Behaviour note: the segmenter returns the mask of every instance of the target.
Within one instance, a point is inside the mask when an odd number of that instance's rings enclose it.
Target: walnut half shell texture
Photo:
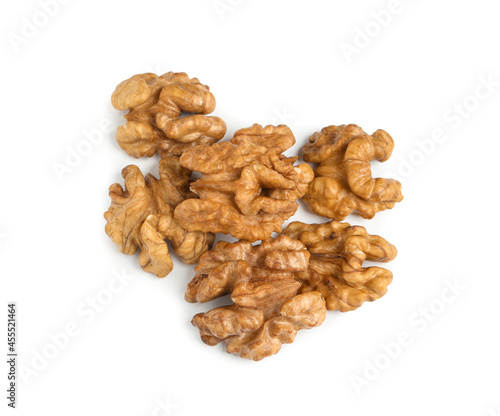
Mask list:
[[[186,263],[196,263],[200,255],[212,246],[214,239],[214,234],[196,231],[192,232],[185,230],[174,218],[174,209],[182,200],[196,197],[188,188],[192,172],[181,167],[178,158],[171,156],[161,160],[159,166],[160,180],[149,174],[144,177],[138,167],[134,165],[129,165],[123,169],[122,174],[125,180],[125,190],[117,183],[110,187],[109,192],[112,202],[111,206],[104,215],[107,222],[105,230],[108,235],[119,247],[121,252],[130,255],[140,249],[139,263],[144,270],[155,274],[159,277],[164,277],[172,271],[173,265],[165,239],[169,240],[176,254]]]
[[[210,346],[225,341],[227,353],[234,353],[244,358],[257,361],[277,353],[283,343],[292,343],[298,331],[302,329],[308,329],[321,325],[326,315],[325,302],[319,292],[312,291],[302,294],[298,294],[302,283],[294,279],[293,273],[307,270],[309,261],[309,253],[301,242],[281,234],[277,239],[270,238],[255,246],[244,240],[235,243],[219,242],[212,251],[204,253],[195,269],[196,275],[189,284],[186,293],[186,301],[191,302],[207,302],[230,293],[233,304],[213,309],[206,313],[197,314],[192,322],[200,331],[202,340]]]
[[[388,133],[382,130],[378,130],[370,136],[355,124],[326,127],[311,136],[308,143],[303,147],[303,157],[306,162],[319,163],[318,167],[314,170],[315,177],[310,186],[304,200],[316,214],[338,220],[343,220],[351,213],[357,214],[370,220],[379,211],[393,208],[396,202],[400,202],[403,198],[401,191],[401,184],[394,179],[372,178],[370,162],[376,160],[383,162],[390,158],[394,147],[394,141]]]

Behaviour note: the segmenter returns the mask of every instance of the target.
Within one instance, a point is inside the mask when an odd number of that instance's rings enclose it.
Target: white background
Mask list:
[[[45,22],[38,1],[1,2],[0,19],[2,32],[0,77],[2,126],[0,160],[2,195],[0,225],[1,323],[1,351],[6,350],[6,302],[17,301],[19,362],[25,376],[18,384],[18,410],[10,411],[3,397],[0,414],[39,415],[248,415],[259,414],[418,415],[491,416],[500,415],[499,257],[499,189],[500,29],[498,0],[402,0],[383,28],[374,16],[387,9],[389,1],[251,1],[221,0],[217,10],[213,1],[121,0],[67,1]],[[296,154],[312,133],[330,124],[357,123],[370,133],[381,127],[394,137],[396,145],[392,160],[374,167],[374,174],[400,173],[405,201],[367,221],[354,216],[346,219],[384,237],[399,248],[398,258],[387,266],[395,275],[386,297],[345,314],[330,311],[323,326],[299,333],[294,344],[284,346],[279,354],[257,363],[226,354],[221,347],[207,347],[189,322],[194,314],[213,306],[186,303],[182,296],[194,269],[175,260],[175,272],[161,280],[140,270],[136,257],[122,255],[105,234],[103,213],[109,205],[108,185],[121,181],[120,170],[132,162],[156,174],[158,158],[134,160],[122,151],[109,131],[74,167],[59,178],[52,166],[66,163],[67,153],[84,146],[85,134],[99,128],[102,121],[122,124],[122,114],[112,109],[109,97],[118,83],[136,73],[183,71],[209,85],[218,102],[215,113],[228,123],[228,139],[237,129],[255,124],[288,123],[298,142],[287,154]],[[113,269],[133,278],[101,311],[92,316],[86,303],[113,282]],[[387,361],[382,346],[396,342],[402,331],[413,341]],[[78,334],[55,352],[50,337],[61,333],[72,322]],[[445,304],[440,300],[443,289],[456,280],[460,283],[459,295]],[[18,41],[27,20],[42,26],[28,40]],[[323,222],[302,205],[294,220]],[[3,357],[0,378],[3,393],[7,387],[7,369]],[[437,128],[446,132],[446,141],[429,143]],[[342,49],[347,43],[358,49],[348,58]],[[481,78],[494,80],[490,91],[481,86]],[[44,352],[52,357],[44,362],[35,359]],[[435,313],[422,317],[430,304]],[[354,380],[366,380],[356,389]],[[170,401],[166,411],[158,404]],[[418,149],[426,142],[427,154]]]

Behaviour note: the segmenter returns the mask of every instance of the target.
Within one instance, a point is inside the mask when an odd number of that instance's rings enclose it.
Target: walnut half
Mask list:
[[[401,191],[401,184],[394,179],[372,178],[370,162],[376,160],[383,162],[390,158],[394,147],[394,142],[391,136],[383,130],[377,130],[371,137],[355,124],[324,127],[321,132],[313,134],[303,149],[303,157],[306,162],[319,163],[318,167],[314,170],[315,176],[304,199],[313,211],[319,215],[338,220],[343,220],[352,212],[368,219],[373,218],[376,212],[393,208],[396,202],[400,202],[403,198]]]
[[[202,177],[192,184],[190,189],[198,195],[200,199],[189,199],[178,205],[175,211],[175,217],[187,230],[218,232],[229,234],[236,238],[254,241],[266,239],[274,232],[280,232],[283,222],[293,215],[298,207],[296,200],[305,194],[314,175],[310,166],[306,164],[294,166],[297,157],[289,158],[280,154],[295,143],[295,138],[287,126],[270,126],[264,127],[256,124],[252,127],[237,131],[231,141],[218,143],[209,146],[203,145],[187,151],[180,158],[181,166],[202,173]]]
[[[326,300],[326,306],[328,310],[352,311],[360,307],[365,301],[373,301],[383,296],[387,291],[387,287],[392,281],[393,275],[389,270],[378,267],[362,267],[365,260],[371,261],[388,262],[394,259],[397,253],[396,248],[381,237],[369,235],[364,227],[334,221],[322,224],[306,224],[299,222],[293,222],[284,230],[283,234],[300,241],[305,245],[311,255],[308,270],[295,272],[295,278],[302,283],[301,292],[306,293],[313,291],[319,291]]]
[[[200,331],[202,340],[209,345],[215,345],[225,340],[227,351],[248,359],[259,360],[277,353],[283,343],[292,343],[298,331],[321,325],[326,315],[325,302],[319,292],[312,291],[302,294],[298,294],[301,284],[292,277],[294,272],[305,271],[308,266],[309,254],[303,244],[298,241],[282,235],[275,239],[271,238],[254,247],[247,241],[240,241],[236,243],[219,242],[212,251],[204,253],[195,269],[196,275],[189,284],[186,293],[186,301],[191,302],[206,302],[230,293],[234,305],[218,307],[206,313],[197,314],[192,322]]]
[[[171,156],[161,160],[159,166],[160,180],[149,174],[144,177],[138,167],[134,165],[129,165],[123,169],[122,174],[125,180],[125,190],[118,184],[114,184],[110,187],[109,192],[112,202],[110,207],[104,215],[107,222],[105,230],[108,235],[119,247],[121,252],[130,255],[140,249],[139,263],[144,270],[155,274],[159,277],[164,277],[172,271],[173,265],[165,238],[170,241],[175,252],[185,263],[196,263],[200,255],[212,246],[214,239],[214,234],[202,232],[190,232],[184,229],[174,218],[174,208],[182,201],[196,196],[187,189],[191,178],[191,172],[181,167],[178,158]]]
[[[116,139],[120,146],[131,156],[137,158],[145,156],[151,157],[158,152],[162,157],[172,155],[179,156],[186,150],[201,144],[209,144],[218,141],[225,135],[226,126],[223,120],[217,117],[205,116],[215,110],[215,99],[208,86],[201,84],[197,78],[190,79],[185,73],[177,73],[169,72],[160,76],[150,73],[136,75],[124,81],[117,86],[112,96],[112,105],[118,110],[129,110],[125,117],[128,122],[117,129]],[[181,118],[181,112],[193,114]]]

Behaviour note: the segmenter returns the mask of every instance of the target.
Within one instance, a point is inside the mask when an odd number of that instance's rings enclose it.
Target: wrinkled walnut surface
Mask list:
[[[173,155],[179,156],[186,150],[201,144],[210,144],[219,140],[225,135],[226,126],[223,120],[217,117],[205,116],[215,110],[215,98],[209,91],[209,87],[201,84],[197,78],[190,79],[185,73],[177,73],[169,72],[160,76],[150,73],[136,75],[124,81],[117,86],[112,96],[112,105],[118,110],[130,110],[125,116],[128,122],[118,128],[116,138],[120,146],[131,156],[137,158],[145,156],[150,157],[159,152],[162,157]],[[180,118],[182,112],[195,114]]]
[[[231,141],[201,146],[185,152],[179,160],[183,167],[203,173],[201,178],[191,184],[191,190],[197,194],[200,198],[187,200],[177,206],[174,217],[188,230],[218,232],[229,234],[236,238],[251,241],[264,240],[274,232],[280,232],[282,224],[295,213],[298,207],[296,200],[305,194],[314,175],[310,166],[306,164],[295,166],[296,157],[289,158],[280,154],[295,143],[294,136],[287,126],[270,126],[264,127],[256,124],[251,127],[237,131]]]
[[[295,278],[302,283],[301,293],[318,290],[326,301],[326,306],[328,310],[352,311],[360,307],[365,301],[373,301],[383,296],[387,291],[387,286],[392,282],[392,273],[388,270],[378,267],[363,267],[363,261],[369,261],[388,262],[394,259],[397,253],[396,248],[381,237],[368,234],[365,228],[360,226],[353,226],[333,220],[323,224],[306,224],[299,222],[292,222],[282,233],[300,241],[305,245],[311,255],[308,270],[295,272]]]
[[[227,351],[248,359],[259,360],[277,353],[283,343],[292,343],[298,331],[321,325],[326,315],[325,302],[318,292],[312,291],[302,294],[298,294],[301,284],[293,278],[293,273],[304,271],[308,268],[309,254],[303,244],[298,241],[282,235],[275,239],[271,238],[254,247],[247,241],[240,241],[236,243],[220,242],[211,251],[204,253],[195,269],[196,275],[189,284],[186,293],[186,301],[191,302],[206,302],[230,293],[233,305],[215,308],[206,313],[197,314],[192,322],[200,331],[202,340],[209,345],[215,345],[225,340]]]
[[[315,176],[304,199],[315,213],[338,220],[343,220],[352,212],[368,219],[373,218],[376,212],[393,208],[396,202],[400,202],[403,198],[401,191],[401,184],[394,179],[372,178],[370,162],[376,160],[383,162],[390,158],[394,147],[394,142],[390,135],[382,130],[377,130],[371,137],[356,125],[350,125],[332,126],[326,127],[311,136],[308,143],[303,147],[303,157],[305,161],[320,164],[314,171]]]
[[[195,196],[188,188],[192,172],[180,166],[178,158],[171,156],[161,160],[159,166],[160,180],[149,174],[144,177],[138,167],[134,165],[129,165],[123,169],[122,174],[125,180],[125,190],[117,183],[110,187],[109,192],[112,202],[110,207],[104,215],[107,222],[105,230],[108,235],[119,247],[121,252],[130,255],[140,249],[139,262],[144,270],[155,274],[159,277],[164,277],[172,271],[173,265],[165,238],[170,241],[175,252],[185,263],[196,263],[200,255],[212,246],[214,239],[214,235],[210,233],[186,231],[174,218],[174,208],[182,201]]]

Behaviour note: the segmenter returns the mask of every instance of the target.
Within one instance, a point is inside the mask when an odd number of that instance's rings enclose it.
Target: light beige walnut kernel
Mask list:
[[[400,202],[403,198],[401,191],[401,184],[394,179],[372,178],[370,162],[376,160],[383,162],[390,158],[394,147],[394,142],[391,136],[383,130],[378,130],[370,136],[356,125],[329,126],[312,135],[303,149],[303,157],[305,161],[320,164],[314,171],[315,176],[304,199],[315,213],[332,219],[341,220],[345,219],[351,212],[368,219],[373,218],[376,212],[393,208],[396,202]]]
[[[179,156],[186,150],[201,144],[209,144],[218,141],[225,135],[226,126],[223,120],[217,117],[205,116],[215,110],[215,98],[209,91],[209,87],[201,84],[197,78],[190,79],[185,73],[176,73],[170,72],[160,76],[150,73],[136,75],[118,85],[112,96],[112,105],[118,110],[129,110],[125,116],[127,123],[118,128],[116,138],[120,146],[131,156],[137,158],[145,156],[151,157],[158,152],[162,157],[172,155]],[[193,114],[181,118],[181,112]]]
[[[363,267],[364,261],[388,262],[394,259],[397,253],[396,248],[381,237],[369,235],[362,226],[353,226],[333,220],[323,224],[306,224],[299,222],[292,222],[282,233],[300,241],[305,245],[311,255],[308,270],[295,272],[295,278],[302,283],[301,292],[306,293],[313,291],[320,292],[326,301],[326,306],[328,310],[352,311],[360,307],[365,301],[373,301],[383,296],[387,291],[387,287],[392,281],[393,275],[389,270],[378,267]]]
[[[169,274],[173,267],[166,240],[169,240],[176,254],[186,263],[196,263],[200,255],[212,246],[215,237],[212,233],[186,231],[174,218],[174,208],[183,200],[196,197],[188,188],[191,177],[191,172],[181,167],[178,158],[171,156],[161,160],[159,166],[160,180],[149,174],[144,177],[138,167],[134,165],[129,165],[123,169],[122,174],[125,180],[125,190],[118,184],[114,184],[110,187],[109,192],[112,202],[110,207],[104,215],[107,222],[105,230],[108,235],[119,247],[121,252],[130,255],[140,249],[139,262],[144,270],[155,274],[159,277],[164,277]]]
[[[175,211],[175,217],[187,230],[218,232],[229,234],[236,238],[254,241],[266,239],[274,232],[280,232],[283,223],[296,212],[298,205],[296,200],[305,194],[314,175],[310,166],[306,164],[295,165],[296,157],[289,158],[280,154],[295,143],[294,136],[287,126],[270,126],[264,127],[256,124],[251,127],[237,131],[230,142],[217,143],[210,146],[204,145],[185,152],[179,160],[182,166],[202,173],[202,177],[192,184],[190,189],[198,195],[200,199],[189,199],[178,205]]]
[[[277,353],[283,343],[292,343],[298,331],[321,325],[326,315],[325,303],[320,293],[312,291],[302,294],[298,294],[301,284],[293,278],[293,273],[307,270],[309,257],[306,247],[298,241],[282,235],[275,239],[271,238],[254,247],[247,241],[240,241],[236,243],[219,242],[212,251],[204,253],[195,269],[196,275],[189,284],[186,293],[186,301],[191,302],[207,302],[230,293],[233,305],[219,307],[196,315],[191,323],[199,329],[203,341],[209,345],[215,345],[222,341],[225,341],[227,352],[236,354],[246,359],[259,360]]]

